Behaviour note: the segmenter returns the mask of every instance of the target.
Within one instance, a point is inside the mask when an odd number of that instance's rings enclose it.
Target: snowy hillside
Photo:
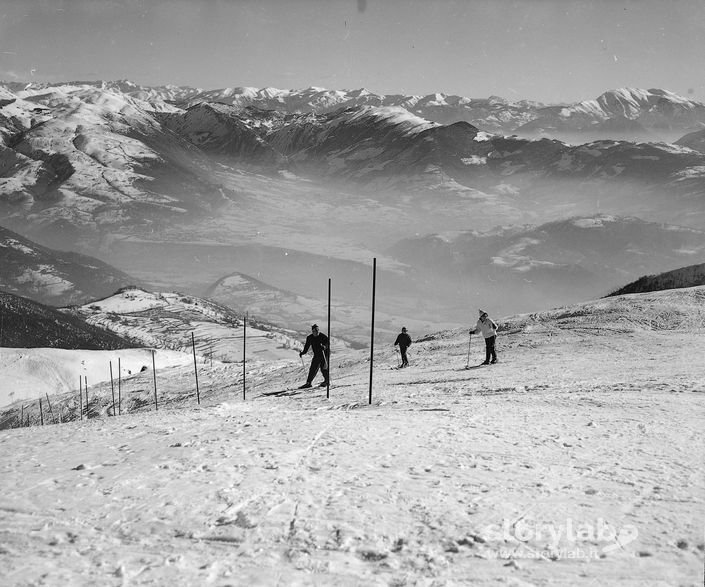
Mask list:
[[[32,348],[41,347],[67,349],[114,349],[127,348],[137,346],[132,340],[87,323],[83,318],[62,311],[58,309],[35,302],[27,298],[0,291],[0,347]]]
[[[76,304],[107,295],[122,287],[135,284],[135,279],[123,273],[95,258],[71,252],[56,251],[40,245],[0,226],[0,290],[36,300],[40,302],[57,306]]]
[[[109,297],[80,306],[54,311],[40,322],[26,306],[12,314],[2,304],[9,295],[0,296],[0,304],[5,332],[0,333],[0,371],[0,407],[14,398],[35,399],[50,394],[67,392],[76,386],[79,375],[88,376],[90,384],[110,382],[109,370],[111,360],[116,379],[118,375],[118,359],[122,360],[123,375],[151,367],[151,350],[156,349],[157,369],[174,365],[193,365],[193,340],[197,361],[213,364],[236,362],[242,365],[243,347],[243,315],[209,300],[176,293],[153,293],[130,286]],[[304,338],[291,331],[256,320],[249,320],[247,328],[247,361],[275,364],[297,357],[295,351],[301,349]],[[14,344],[20,331],[39,327],[45,331],[24,339],[28,344]],[[125,346],[146,348],[125,350],[95,351],[58,349],[118,349]],[[51,336],[59,342],[49,343]],[[12,346],[37,348],[7,348]]]
[[[243,314],[208,300],[173,292],[150,292],[137,288],[126,288],[105,299],[92,302],[74,310],[91,323],[141,342],[147,347],[192,352],[192,333],[196,344],[196,354],[227,362],[242,361],[243,329]],[[247,353],[251,359],[274,361],[289,358],[293,355],[293,347],[298,345],[291,332],[260,322],[250,322],[247,332]]]
[[[379,340],[376,353],[372,405],[368,405],[369,353],[350,351],[334,356],[330,400],[323,388],[271,395],[301,383],[304,373],[297,361],[274,368],[257,364],[248,373],[248,398],[243,400],[239,365],[200,366],[202,405],[196,407],[192,365],[159,370],[159,412],[150,404],[152,374],[148,371],[123,378],[124,415],[105,418],[110,391],[90,386],[92,419],[40,427],[37,406],[26,406],[23,414],[34,426],[0,431],[0,491],[5,531],[0,558],[5,584],[163,584],[188,585],[208,583],[366,585],[414,584],[543,585],[699,585],[702,580],[704,494],[700,413],[704,409],[705,373],[700,359],[705,353],[705,287],[617,297],[539,313],[501,319],[497,365],[466,369],[482,360],[482,344],[463,329],[413,337],[409,369],[391,370],[397,361],[390,340]],[[51,399],[56,418],[77,418],[76,394]],[[18,422],[19,405],[2,415],[4,423]],[[45,425],[53,418],[45,407]]]

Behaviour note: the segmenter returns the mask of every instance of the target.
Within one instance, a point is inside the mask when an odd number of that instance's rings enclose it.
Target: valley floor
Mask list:
[[[334,357],[330,400],[321,388],[277,396],[264,394],[303,383],[301,363],[252,373],[248,398],[243,402],[237,365],[215,367],[201,376],[205,399],[199,408],[173,403],[154,411],[0,432],[0,565],[3,585],[640,585],[702,585],[705,500],[702,429],[705,400],[705,329],[678,330],[562,328],[538,325],[499,337],[499,364],[466,370],[467,331],[444,334],[412,346],[409,369],[393,370],[396,355],[384,348],[375,359],[373,403],[368,405],[369,365],[363,353]],[[184,392],[187,368],[177,366],[161,379],[160,393],[173,397]],[[482,360],[473,336],[471,358]]]

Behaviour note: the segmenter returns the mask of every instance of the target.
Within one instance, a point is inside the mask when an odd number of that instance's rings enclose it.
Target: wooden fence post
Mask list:
[[[48,392],[45,392],[47,401],[52,418],[53,423],[56,424],[56,419],[49,399]]]

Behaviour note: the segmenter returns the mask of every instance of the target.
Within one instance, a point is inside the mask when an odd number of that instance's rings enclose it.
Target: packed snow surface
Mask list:
[[[473,368],[484,356],[484,345],[464,329],[422,337],[413,331],[409,368],[399,370],[391,341],[379,341],[375,355],[372,404],[369,400],[369,352],[349,352],[332,357],[332,387],[290,392],[306,377],[300,362],[274,367],[260,365],[247,372],[245,400],[238,365],[218,364],[200,370],[201,405],[197,405],[192,372],[185,366],[159,370],[160,410],[148,404],[150,371],[123,381],[124,415],[106,418],[108,398],[91,386],[91,419],[76,422],[75,397],[52,400],[65,424],[38,426],[38,413],[29,414],[33,426],[0,431],[0,565],[3,585],[570,585],[700,585],[702,581],[704,499],[702,417],[705,400],[705,287],[622,297],[500,320],[499,364]]]

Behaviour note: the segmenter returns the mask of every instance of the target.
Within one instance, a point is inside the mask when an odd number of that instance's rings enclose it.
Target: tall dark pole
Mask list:
[[[118,361],[118,414],[122,415],[121,414],[121,360],[119,356]]]
[[[80,374],[79,377],[79,399],[80,407],[79,411],[80,415],[80,420],[83,420],[83,409],[82,388],[82,380]]]
[[[158,411],[157,387],[156,375],[155,360],[155,350],[152,350],[153,373],[154,387],[155,410],[156,411]]]
[[[373,260],[373,274],[372,297],[371,339],[370,348],[371,346],[370,355],[370,369],[369,392],[369,404],[372,404],[372,388],[373,376],[374,354],[374,335],[375,313],[376,278],[376,257]]]
[[[327,388],[327,392],[326,397],[329,398],[330,386],[330,379],[331,363],[330,359],[331,355],[331,348],[332,344],[331,337],[331,277],[328,280],[328,304],[327,329],[329,342],[327,364],[328,369]]]
[[[192,343],[193,353],[194,365],[195,377],[197,396],[197,402],[200,406],[200,396],[198,380],[197,365],[196,359],[195,342],[195,337],[192,331]]]
[[[86,413],[86,418],[88,421],[89,417],[89,407],[88,390],[87,377],[85,374],[84,376],[85,399]]]
[[[246,339],[247,317],[247,312],[243,320],[243,400],[247,399],[246,398]]]

